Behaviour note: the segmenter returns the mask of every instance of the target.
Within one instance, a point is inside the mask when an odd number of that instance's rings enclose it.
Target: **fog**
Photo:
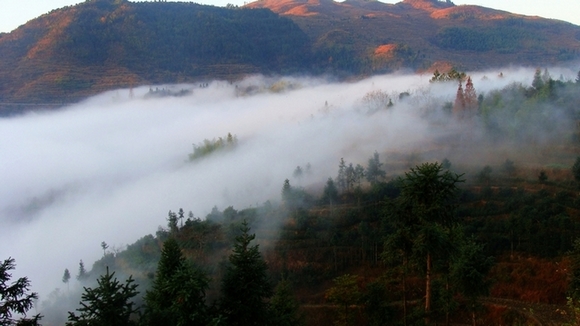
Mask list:
[[[300,181],[304,187],[321,185],[330,177],[335,177],[340,159],[365,166],[375,149],[387,162],[390,155],[400,157],[413,153],[426,160],[460,160],[463,156],[452,147],[442,147],[440,140],[459,134],[471,134],[473,139],[479,138],[477,128],[454,121],[442,111],[443,103],[454,100],[457,83],[429,83],[430,75],[385,75],[348,83],[330,82],[324,79],[287,77],[281,78],[250,77],[237,83],[213,81],[203,85],[161,85],[108,92],[61,110],[34,112],[15,117],[0,119],[0,172],[2,176],[0,187],[0,259],[15,258],[17,266],[13,277],[28,276],[42,301],[53,289],[64,286],[61,281],[64,269],[69,268],[74,280],[81,258],[89,269],[102,255],[100,245],[103,240],[113,248],[120,249],[166,224],[167,212],[181,208],[203,218],[215,206],[221,209],[231,205],[238,209],[259,205],[268,200],[279,201],[284,179],[290,178],[296,166],[312,165],[312,178]],[[522,68],[471,73],[478,95],[517,81],[529,86],[535,70]],[[237,135],[239,145],[232,151],[217,152],[193,162],[187,162],[193,145],[208,139],[223,137],[229,133]],[[363,100],[365,94],[379,90],[389,93],[394,103],[392,108],[371,112]],[[149,90],[192,91],[184,96],[150,97]],[[576,73],[572,70],[551,68],[551,76],[574,80]],[[407,91],[412,95],[401,101],[397,95]],[[390,177],[401,172],[386,170]]]

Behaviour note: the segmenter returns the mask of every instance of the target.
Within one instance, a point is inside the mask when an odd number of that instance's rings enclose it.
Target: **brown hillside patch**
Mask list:
[[[467,19],[490,20],[505,19],[514,16],[506,12],[490,9],[478,6],[470,5],[463,5],[459,6],[453,7],[439,10],[432,12],[430,16],[435,19]]]
[[[424,73],[433,73],[437,70],[441,73],[445,73],[450,71],[453,67],[453,66],[450,62],[444,61],[436,61],[428,68],[424,71],[421,72]]]
[[[297,6],[301,6],[309,2],[308,1],[298,0],[261,0],[259,1],[252,2],[244,6],[248,8],[267,8],[277,13],[285,13],[293,9]]]
[[[319,13],[311,12],[309,9],[307,5],[301,5],[296,7],[295,7],[283,13],[285,15],[304,16],[313,16],[318,14]]]
[[[396,44],[386,44],[378,46],[375,50],[373,54],[377,57],[391,58],[394,57],[394,51],[396,50],[397,46]]]
[[[437,10],[441,8],[444,8],[450,5],[445,3],[436,1],[436,2],[428,0],[404,0],[403,2],[410,5],[414,8],[429,12],[432,12]]]
[[[35,58],[40,53],[48,50],[52,45],[56,44],[57,40],[60,38],[67,26],[69,26],[72,21],[72,15],[68,15],[59,20],[56,20],[56,24],[52,25],[47,35],[37,42],[34,47],[29,50],[27,54],[27,58],[30,59]]]

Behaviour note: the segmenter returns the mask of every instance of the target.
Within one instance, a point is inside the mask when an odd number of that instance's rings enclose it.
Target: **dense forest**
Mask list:
[[[280,192],[270,201],[249,208],[216,207],[203,218],[180,208],[159,221],[167,225],[121,250],[110,250],[106,242],[100,243],[104,255],[88,271],[81,260],[75,277],[84,288],[80,298],[70,291],[56,291],[40,304],[40,314],[19,321],[18,313],[30,312],[37,295],[28,291],[30,281],[24,277],[12,283],[10,270],[18,263],[8,257],[0,267],[1,324],[88,325],[309,325],[334,323],[338,325],[432,325],[436,324],[573,325],[578,323],[580,268],[580,146],[577,126],[580,80],[553,79],[548,70],[537,69],[530,86],[518,83],[477,95],[471,78],[460,72],[435,73],[431,83],[459,83],[455,102],[444,103],[445,123],[474,124],[485,130],[482,142],[494,145],[505,141],[530,144],[546,152],[550,164],[525,163],[512,157],[495,158],[493,163],[481,162],[477,169],[443,156],[436,162],[422,162],[409,157],[401,174],[387,174],[398,163],[378,152],[369,153],[367,164],[338,161],[336,175],[328,177],[321,192],[300,186],[316,176],[308,163],[288,172],[288,179],[280,181]],[[197,144],[188,158],[188,165],[238,145],[237,136],[229,135]],[[394,108],[393,98],[379,91],[365,95],[370,113]],[[60,303],[80,301],[75,311],[59,311]],[[66,268],[61,281],[68,287],[74,275]],[[461,147],[462,138],[447,140]]]

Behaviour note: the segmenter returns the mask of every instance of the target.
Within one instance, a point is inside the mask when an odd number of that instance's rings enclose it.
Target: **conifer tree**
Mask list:
[[[377,184],[385,178],[386,172],[382,169],[382,165],[383,165],[380,161],[378,152],[375,151],[372,157],[368,161],[368,165],[365,173],[367,181],[373,186]]]
[[[70,273],[68,269],[65,269],[64,272],[62,279],[62,282],[66,284],[67,284],[67,289],[69,285],[69,281],[71,277]]]
[[[331,206],[338,201],[338,191],[332,178],[328,178],[327,182],[323,191],[323,198],[324,202],[329,204]]]
[[[205,301],[205,291],[208,285],[208,279],[203,272],[187,263],[176,240],[171,237],[164,243],[154,282],[151,290],[147,291],[145,297],[146,305],[143,325],[172,325],[181,326],[198,324],[203,325],[207,323],[208,317]]]
[[[36,315],[32,318],[23,317],[18,320],[13,319],[13,314],[22,315],[26,316],[26,314],[33,306],[34,300],[38,299],[37,293],[28,293],[30,282],[27,277],[22,277],[11,284],[8,283],[12,275],[8,272],[16,267],[14,258],[9,258],[0,263],[0,325],[4,326],[17,325],[28,325],[33,326],[38,325],[38,321],[41,319],[41,315]]]
[[[457,182],[463,182],[461,175],[453,174],[448,171],[444,172],[440,163],[424,163],[405,173],[405,177],[400,180],[401,188],[400,204],[404,209],[405,214],[404,218],[409,220],[404,223],[412,232],[415,236],[413,243],[413,251],[423,256],[425,271],[425,304],[426,324],[428,324],[432,304],[431,277],[434,257],[439,254],[443,254],[448,244],[448,234],[451,228],[456,223],[455,216],[456,203],[454,201],[457,195]]]
[[[299,313],[299,304],[291,292],[291,283],[287,280],[284,279],[279,282],[274,291],[271,301],[271,307],[274,320],[273,319],[273,324],[279,326],[299,326],[304,324],[304,321],[302,317]]]
[[[97,281],[99,285],[95,288],[90,288],[84,287],[84,292],[82,295],[81,307],[76,310],[80,313],[78,316],[73,312],[69,312],[67,326],[122,326],[136,325],[131,319],[131,315],[137,311],[134,307],[134,303],[130,300],[138,294],[137,288],[137,284],[133,284],[134,280],[130,277],[126,280],[125,284],[121,284],[114,276],[115,273],[109,273],[108,266],[105,275],[101,275]]]
[[[465,87],[464,95],[465,107],[465,108],[468,112],[473,113],[477,110],[478,106],[478,100],[477,96],[471,77],[468,77]]]
[[[459,84],[456,95],[452,111],[454,116],[458,118],[462,118],[466,107],[466,103],[463,89],[462,82],[463,81],[459,80]]]
[[[229,265],[226,270],[225,275],[222,281],[220,307],[227,320],[228,325],[246,326],[247,325],[265,325],[270,324],[270,311],[268,303],[266,301],[272,294],[272,288],[267,278],[266,272],[268,268],[259,251],[258,245],[249,245],[255,238],[255,234],[249,234],[250,229],[246,220],[244,220],[240,229],[243,233],[237,237],[234,245],[233,252],[229,257]]]
[[[84,263],[82,260],[80,260],[79,265],[79,270],[77,276],[76,275],[77,280],[81,282],[87,279],[89,275],[88,274],[85,268]]]

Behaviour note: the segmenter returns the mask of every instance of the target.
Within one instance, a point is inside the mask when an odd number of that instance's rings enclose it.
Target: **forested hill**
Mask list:
[[[233,78],[249,73],[292,72],[309,60],[305,56],[309,49],[307,36],[290,20],[279,16],[268,9],[250,10],[235,10],[191,3],[157,2],[132,3],[125,1],[96,0],[57,10],[29,22],[9,34],[4,34],[0,39],[0,96],[3,101],[67,101],[117,87],[127,87],[150,83],[174,83],[203,78]]]
[[[90,0],[77,5],[56,10],[30,21],[12,32],[0,34],[0,103],[54,103],[69,102],[109,89],[141,85],[198,81],[206,79],[234,79],[252,73],[279,74],[299,73],[336,75],[346,77],[383,73],[402,68],[421,70],[437,67],[456,67],[463,70],[480,69],[516,64],[543,66],[578,59],[580,51],[580,27],[566,22],[523,16],[476,6],[456,6],[450,2],[431,0],[405,0],[394,5],[373,1],[349,0],[341,3],[330,0],[260,0],[241,8],[230,6],[225,8],[188,3],[164,2],[131,2],[124,0]]]

